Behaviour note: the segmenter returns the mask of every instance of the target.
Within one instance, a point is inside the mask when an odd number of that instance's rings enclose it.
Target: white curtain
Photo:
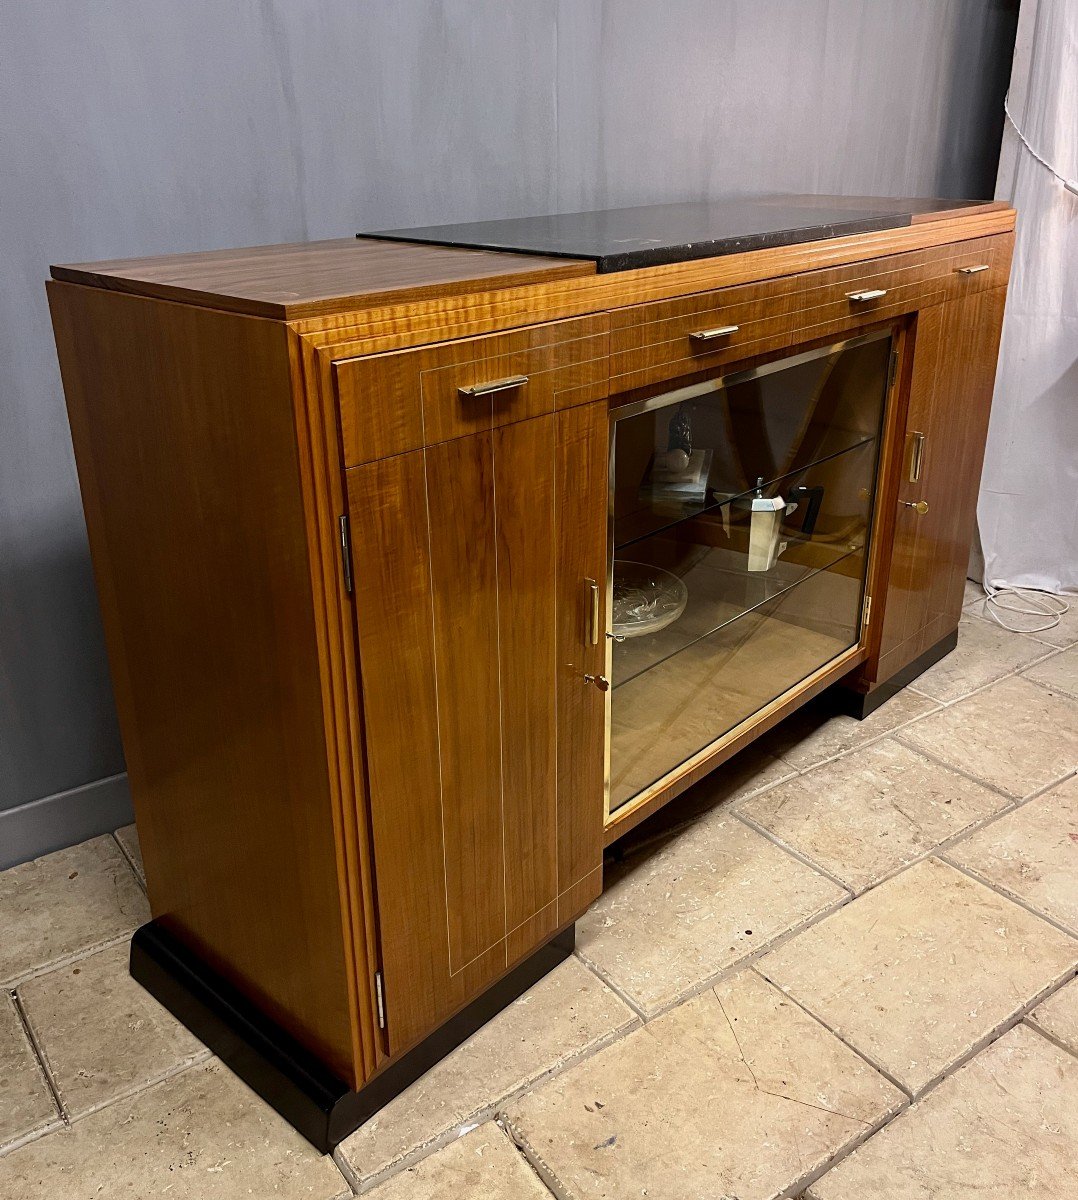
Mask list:
[[[995,198],[1010,201],[1018,212],[1017,238],[978,510],[978,525],[985,581],[999,585],[1028,586],[1055,592],[1078,590],[1078,199],[1061,180],[1078,180],[1078,0],[1022,0],[1008,106],[1012,117],[1005,129]]]

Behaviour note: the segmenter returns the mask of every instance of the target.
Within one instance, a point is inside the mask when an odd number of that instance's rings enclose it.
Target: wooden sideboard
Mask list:
[[[572,949],[573,922],[601,892],[603,847],[815,694],[837,682],[862,716],[952,647],[956,639],[1013,239],[1014,211],[991,204],[921,213],[908,226],[604,275],[588,261],[359,239],[53,268],[49,294],[154,921],[135,936],[133,972],[314,1142],[327,1149]],[[610,419],[625,403],[882,329],[895,349],[880,431],[861,620],[852,644],[604,817],[609,783]]]

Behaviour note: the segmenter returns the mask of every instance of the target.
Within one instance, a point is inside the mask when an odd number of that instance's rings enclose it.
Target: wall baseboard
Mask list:
[[[133,811],[126,772],[8,809],[0,811],[0,871],[104,833],[109,833],[133,820]]]

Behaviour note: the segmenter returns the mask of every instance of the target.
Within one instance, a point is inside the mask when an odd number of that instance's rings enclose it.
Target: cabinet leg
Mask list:
[[[860,720],[864,719],[929,668],[957,647],[958,635],[957,628],[934,644],[914,660],[888,679],[873,685],[867,693],[862,693],[846,687],[836,686],[834,692],[843,712]]]
[[[568,926],[413,1048],[393,1062],[358,1091],[354,1091],[275,1022],[259,1010],[154,920],[137,929],[132,942],[130,964],[131,975],[241,1078],[319,1150],[325,1154],[571,953],[575,945],[575,924]]]

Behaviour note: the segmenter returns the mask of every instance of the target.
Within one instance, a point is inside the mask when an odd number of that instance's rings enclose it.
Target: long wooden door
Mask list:
[[[357,467],[347,473],[356,611],[389,1050],[395,1054],[417,1041],[582,911],[600,891],[605,720],[602,694],[582,677],[603,672],[602,613],[597,644],[592,644],[589,579],[603,581],[605,568],[607,425],[605,402],[538,417]]]
[[[897,499],[894,545],[876,680],[886,680],[957,627],[960,616],[998,352],[1006,289],[997,288],[923,310],[919,315],[907,421],[905,453]],[[928,504],[923,514],[912,505]]]

